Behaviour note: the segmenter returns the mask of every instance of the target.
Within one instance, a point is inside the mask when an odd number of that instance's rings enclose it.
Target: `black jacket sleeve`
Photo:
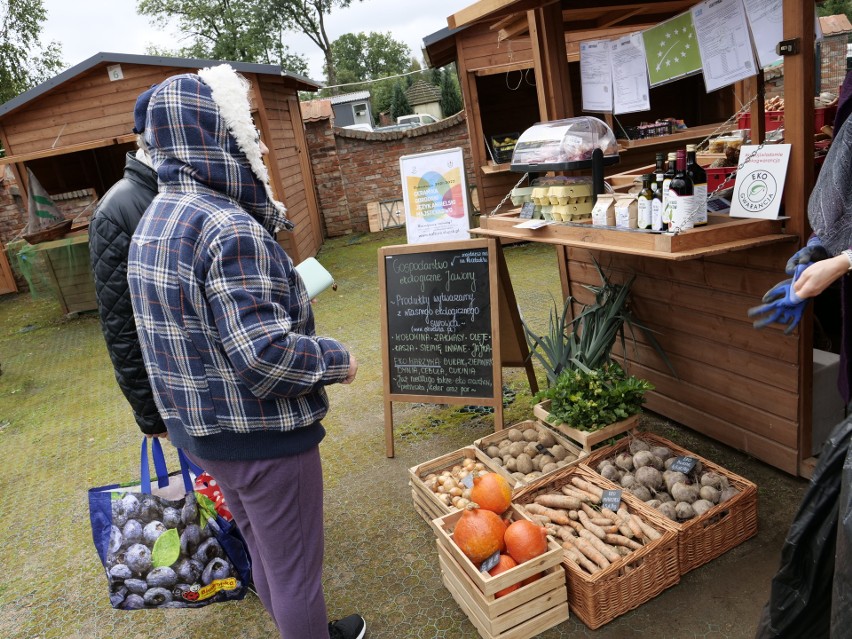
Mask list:
[[[158,434],[166,432],[166,428],[158,412],[150,382],[145,368],[136,328],[127,280],[127,259],[132,234],[153,195],[141,201],[135,192],[128,198],[126,193],[122,193],[122,185],[116,185],[116,191],[108,193],[103,199],[91,221],[89,229],[89,248],[101,325],[118,384],[132,408],[137,423],[144,434]]]

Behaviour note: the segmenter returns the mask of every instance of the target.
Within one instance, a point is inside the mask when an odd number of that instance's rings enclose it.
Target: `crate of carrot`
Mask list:
[[[513,502],[538,524],[545,527],[548,532],[563,548],[563,565],[567,576],[569,608],[590,628],[595,629],[649,600],[680,581],[676,530],[669,521],[628,493],[603,493],[621,489],[584,466],[567,467],[521,489],[513,496]],[[616,503],[604,503],[610,501],[614,496]]]

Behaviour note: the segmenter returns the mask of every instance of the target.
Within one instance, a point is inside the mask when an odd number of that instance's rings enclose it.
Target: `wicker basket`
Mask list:
[[[708,460],[685,449],[662,437],[649,433],[642,433],[637,436],[650,445],[666,446],[678,456],[690,456],[700,461],[704,467],[726,477],[729,483],[740,491],[738,495],[714,507],[702,515],[682,523],[672,522],[678,533],[678,549],[681,573],[684,574],[712,560],[757,534],[758,525],[757,512],[757,486],[750,481],[727,470]],[[629,445],[629,437],[611,446],[594,451],[583,463],[593,469],[605,458],[618,454]]]
[[[21,234],[21,237],[27,242],[32,245],[61,238],[70,231],[73,222],[70,218],[53,225],[32,233]]]
[[[562,562],[568,580],[568,599],[570,610],[590,628],[595,629],[608,623],[617,617],[639,606],[680,581],[676,532],[672,523],[625,491],[622,495],[622,503],[629,512],[640,515],[645,522],[661,533],[661,537],[647,544],[593,575],[584,571],[565,557]],[[569,483],[572,477],[579,477],[603,489],[614,489],[618,487],[581,464],[561,470],[523,488],[513,498],[514,503],[522,508],[524,504],[532,502],[537,494],[556,490]]]
[[[497,444],[506,438],[508,428],[515,428],[522,431],[531,428],[540,431],[546,431],[552,436],[556,442],[577,458],[566,465],[574,465],[581,462],[588,454],[574,443],[537,420],[527,420],[474,441],[473,445],[487,455],[486,450],[492,444]],[[523,486],[527,485],[530,481],[519,479],[513,475],[507,469],[491,460],[497,472],[514,485],[516,490]]]
[[[409,484],[412,489],[412,497],[415,509],[427,523],[431,523],[432,519],[458,511],[455,507],[444,504],[432,490],[428,488],[424,482],[424,478],[431,473],[439,473],[444,470],[450,469],[467,459],[474,459],[478,462],[482,462],[489,471],[497,473],[498,469],[484,452],[473,446],[468,446],[410,468],[409,473]],[[515,483],[515,478],[507,478],[512,487]]]

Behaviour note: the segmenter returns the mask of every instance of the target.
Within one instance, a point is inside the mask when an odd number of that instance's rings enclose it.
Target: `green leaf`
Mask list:
[[[207,525],[208,518],[216,519],[217,513],[214,502],[205,495],[199,493],[195,493],[199,511],[200,521],[202,529]]]
[[[155,542],[152,551],[152,563],[154,568],[159,567],[170,566],[176,562],[180,555],[180,538],[176,528],[171,528],[159,536]]]

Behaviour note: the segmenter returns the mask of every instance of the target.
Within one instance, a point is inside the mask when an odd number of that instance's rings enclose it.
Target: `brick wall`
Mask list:
[[[398,162],[401,156],[459,147],[463,149],[466,177],[469,186],[475,184],[470,155],[467,123],[463,112],[434,124],[402,131],[384,132],[368,132],[331,127],[328,119],[306,123],[306,131],[325,235],[331,237],[369,231],[367,204],[371,202],[402,199],[402,186]]]
[[[9,167],[1,167],[0,172],[0,243],[6,244],[19,233],[26,219],[26,208],[20,197],[20,192]]]

